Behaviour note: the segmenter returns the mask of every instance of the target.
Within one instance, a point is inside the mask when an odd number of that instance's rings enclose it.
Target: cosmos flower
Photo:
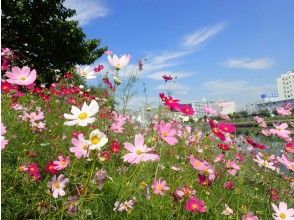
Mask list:
[[[178,143],[178,141],[174,136],[176,135],[176,131],[173,127],[171,123],[166,123],[163,121],[161,121],[157,126],[156,128],[157,132],[160,137],[161,138],[167,143],[171,145],[174,145]]]
[[[276,109],[277,113],[281,115],[287,115],[285,116],[290,115],[292,114],[292,108],[293,110],[292,105],[292,104],[288,102],[287,102],[282,106],[276,107]]]
[[[224,215],[229,216],[233,215],[233,210],[226,204],[225,203],[225,208],[222,213]]]
[[[206,212],[206,208],[204,200],[201,200],[194,196],[195,197],[190,197],[187,201],[185,205],[185,209],[188,211],[195,212],[199,212],[203,213]]]
[[[219,124],[218,122],[218,127],[222,132],[227,133],[232,133],[236,131],[236,126],[232,124],[221,122]]]
[[[292,138],[290,136],[291,132],[292,131],[288,130],[287,131],[288,125],[287,123],[283,123],[279,125],[275,124],[273,124],[274,128],[275,129],[270,129],[270,132],[275,135],[287,141],[292,141]]]
[[[256,162],[257,162],[260,167],[262,167],[262,166],[270,169],[275,171],[276,169],[275,165],[274,167],[275,163],[271,160],[267,160],[262,158],[258,155],[256,155],[256,158],[252,159]]]
[[[136,198],[134,197],[133,199],[129,200],[127,200],[123,202],[116,201],[114,205],[113,211],[117,211],[121,212],[123,211],[127,211],[127,212],[133,209],[133,205],[134,206],[136,202]]]
[[[95,71],[89,66],[82,67],[78,65],[76,65],[76,71],[78,75],[86,79],[92,79],[96,78],[97,75]]]
[[[82,157],[88,157],[89,155],[89,147],[90,141],[86,140],[85,139],[83,134],[78,134],[77,138],[72,138],[71,141],[73,145],[74,146],[69,148],[70,152],[74,153],[77,158],[80,159]]]
[[[56,175],[53,176],[51,181],[48,182],[47,187],[50,188],[53,193],[53,197],[56,198],[59,196],[64,196],[65,194],[65,193],[64,189],[66,185],[69,181],[68,177],[67,179],[63,174],[60,174],[57,179]]]
[[[108,138],[106,137],[105,133],[101,132],[99,129],[97,129],[93,130],[90,134],[89,141],[90,142],[89,145],[90,150],[101,150],[102,147],[108,142]]]
[[[8,77],[7,82],[12,84],[23,85],[29,85],[33,83],[36,79],[37,76],[36,71],[37,70],[33,70],[31,71],[29,67],[25,66],[22,69],[16,66],[17,67],[12,67],[11,72],[9,71],[5,72],[7,73],[4,75]]]
[[[1,150],[3,150],[6,146],[8,143],[8,139],[7,141],[3,135],[8,131],[6,131],[6,127],[4,126],[2,122],[1,123]]]
[[[76,125],[76,124],[80,126],[87,126],[87,125],[92,123],[96,120],[93,116],[98,112],[99,108],[98,103],[94,100],[92,100],[89,107],[85,101],[84,103],[81,110],[75,106],[72,106],[71,111],[72,115],[64,113],[64,118],[65,118],[71,121],[64,122],[64,125],[71,126]]]
[[[157,179],[159,180],[155,179],[154,178],[153,185],[150,187],[152,188],[154,193],[158,195],[162,195],[160,196],[164,195],[164,192],[169,190],[170,189],[167,185],[165,180]]]
[[[294,153],[294,142],[287,142],[286,144],[285,142],[284,149],[285,151],[289,153]]]
[[[277,159],[281,164],[285,165],[287,169],[294,171],[294,161],[292,160],[291,160],[284,155],[286,154],[282,154],[282,155],[281,157],[277,157]]]
[[[117,55],[112,55],[114,56],[108,55],[107,57],[110,64],[112,66],[117,70],[119,70],[126,66],[129,62],[131,58],[132,57],[128,54],[124,54],[126,55],[122,55],[119,59]]]
[[[293,220],[294,218],[294,209],[292,208],[288,209],[287,206],[288,205],[284,202],[280,202],[278,207],[274,204],[272,202],[272,206],[275,212],[275,213],[272,214],[273,218],[276,220]]]
[[[242,216],[242,220],[259,220],[259,218],[257,216],[250,212],[248,212]]]
[[[163,75],[162,77],[165,81],[166,82],[172,80],[173,78],[171,75],[167,76],[168,75]]]
[[[137,164],[143,161],[143,162],[150,161],[154,161],[159,159],[159,156],[156,154],[152,153],[153,149],[152,148],[148,148],[144,143],[144,136],[140,134],[136,134],[135,137],[135,145],[132,144],[127,142],[124,145],[124,147],[131,153],[128,153],[123,156],[124,162],[127,162],[133,164]]]
[[[63,155],[59,155],[61,156],[58,156],[58,160],[54,161],[53,160],[54,168],[54,169],[58,170],[62,170],[66,168],[66,166],[67,168],[70,162],[70,160],[69,156],[65,157]]]

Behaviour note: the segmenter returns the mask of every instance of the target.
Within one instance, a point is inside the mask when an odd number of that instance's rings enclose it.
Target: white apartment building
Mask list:
[[[288,71],[287,73],[283,74],[278,78],[277,79],[277,85],[279,98],[280,100],[293,99],[294,97],[294,71]]]
[[[225,115],[234,113],[236,111],[236,107],[235,102],[229,101],[231,102],[226,101],[224,102],[219,102],[218,104],[220,112],[220,113]]]

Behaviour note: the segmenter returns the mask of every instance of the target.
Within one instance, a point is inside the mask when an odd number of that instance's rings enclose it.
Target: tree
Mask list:
[[[2,24],[2,34],[1,39],[2,43],[2,47],[7,47],[15,51],[18,59],[16,65],[27,65],[37,70],[40,80],[44,82],[52,82],[57,70],[64,72],[68,69],[76,64],[91,64],[104,53],[107,48],[99,48],[100,44],[100,39],[85,40],[86,36],[78,25],[78,21],[69,20],[77,11],[63,7],[64,0],[2,0],[2,14],[1,18]]]

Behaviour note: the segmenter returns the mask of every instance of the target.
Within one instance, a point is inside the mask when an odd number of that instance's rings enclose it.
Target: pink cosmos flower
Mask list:
[[[6,146],[8,143],[8,139],[7,141],[3,135],[7,132],[6,129],[6,128],[2,123],[1,121],[1,150],[3,150]]]
[[[153,183],[152,188],[155,194],[163,196],[161,195],[164,195],[164,191],[166,191],[170,189],[167,185],[165,180],[160,180],[162,179],[157,180],[155,179]]]
[[[257,116],[253,118],[255,119],[255,120],[261,128],[267,128],[267,124],[266,123],[262,117]]]
[[[69,164],[70,163],[70,159],[69,156],[65,157],[63,155],[59,155],[61,156],[58,156],[58,160],[54,161],[53,160],[54,165],[54,169],[58,170],[62,170],[66,168]]]
[[[208,167],[208,163],[205,161],[204,161],[197,159],[192,155],[191,154],[189,158],[191,165],[192,165],[194,169],[201,171],[203,171],[207,169]]]
[[[218,122],[218,127],[222,132],[227,133],[232,133],[236,131],[236,126],[232,124],[221,122],[219,124]]]
[[[111,128],[111,130],[115,133],[123,133],[123,126],[126,122],[126,120],[127,118],[117,112],[113,112],[113,117],[114,123],[112,123]]]
[[[156,154],[152,153],[153,149],[152,148],[148,148],[144,143],[144,136],[140,134],[136,134],[135,137],[135,145],[132,144],[127,142],[124,145],[125,148],[130,152],[123,156],[124,162],[127,162],[133,164],[137,164],[143,161],[143,162],[150,161],[154,161],[159,159],[159,156]]]
[[[90,152],[89,147],[90,141],[86,140],[85,139],[83,134],[79,134],[77,138],[72,138],[71,143],[72,141],[73,147],[69,148],[70,152],[74,153],[77,158],[80,159],[82,157],[88,157]]]
[[[222,153],[218,154],[216,158],[214,160],[215,163],[224,161],[224,155],[225,154]]]
[[[275,124],[272,125],[276,128],[274,129],[270,129],[270,132],[275,135],[287,141],[292,141],[292,138],[290,137],[291,131],[289,130],[285,130],[288,128],[288,124],[287,123],[283,123],[279,125]]]
[[[185,207],[186,210],[188,211],[195,212],[199,212],[203,213],[206,212],[206,208],[204,200],[201,200],[196,197],[190,197],[187,201]]]
[[[110,50],[107,50],[103,53],[107,55],[112,55],[114,53]]]
[[[272,134],[270,130],[268,129],[262,129],[261,132],[264,136],[270,136]]]
[[[286,155],[282,154],[282,155],[281,157],[277,157],[277,160],[281,163],[286,166],[287,169],[294,171],[294,161],[289,159]]]
[[[226,166],[228,170],[228,173],[232,175],[236,175],[239,170],[240,170],[240,166],[234,161],[227,160],[229,161],[226,162]]]
[[[259,220],[259,218],[257,216],[250,212],[248,212],[242,216],[242,220]]]
[[[48,182],[47,187],[51,189],[53,193],[53,197],[56,198],[59,196],[64,196],[65,194],[65,193],[64,189],[66,185],[69,181],[68,177],[67,179],[63,174],[60,174],[57,179],[56,175],[53,176],[51,181]]]
[[[44,118],[44,112],[42,111],[37,111],[39,112],[34,112],[28,113],[25,115],[28,119],[29,121],[34,122],[39,120],[43,120]]]
[[[8,82],[12,84],[23,85],[27,85],[31,84],[35,81],[37,76],[36,74],[36,70],[32,70],[32,72],[29,67],[26,66],[21,69],[18,67],[12,67],[11,73],[10,71],[7,71],[5,75],[9,78],[7,81]]]
[[[278,207],[274,204],[272,202],[272,206],[275,212],[275,213],[272,214],[273,218],[276,220],[293,220],[294,218],[294,209],[292,208],[288,209],[287,206],[288,205],[284,202],[280,202]]]
[[[171,123],[166,123],[163,121],[161,121],[157,127],[156,129],[159,136],[166,142],[171,145],[174,145],[178,143],[178,140],[174,137],[176,133],[176,131],[173,127]]]
[[[276,110],[278,114],[283,115],[291,115],[292,111],[292,104],[288,102],[283,105],[285,106],[276,107]]]

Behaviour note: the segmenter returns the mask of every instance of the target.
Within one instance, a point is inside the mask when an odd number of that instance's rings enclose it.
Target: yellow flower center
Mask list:
[[[27,78],[23,76],[23,77],[20,78],[20,80],[24,80],[23,81],[27,79]]]
[[[282,219],[286,219],[286,214],[284,213],[280,213],[279,217]]]
[[[52,188],[59,189],[60,187],[60,183],[57,181],[56,181],[52,184]]]
[[[194,165],[197,167],[201,166],[201,162],[199,161],[195,161]]]
[[[85,144],[82,148],[84,149],[82,150],[87,150],[88,148],[87,144],[86,146]]]
[[[82,120],[88,118],[88,114],[84,112],[83,112],[79,114],[78,118]]]
[[[198,207],[198,205],[194,203],[192,206],[192,209],[197,209]]]
[[[160,184],[156,186],[157,190],[162,191],[163,189],[162,184],[161,186]]]
[[[139,155],[141,155],[143,152],[140,150],[136,150],[136,154]]]
[[[98,144],[100,141],[100,137],[96,136],[93,136],[91,139],[92,144]]]
[[[294,165],[293,163],[290,167],[293,172],[294,170]]]
[[[168,132],[167,131],[163,131],[162,134],[165,138],[166,137],[168,136]]]

